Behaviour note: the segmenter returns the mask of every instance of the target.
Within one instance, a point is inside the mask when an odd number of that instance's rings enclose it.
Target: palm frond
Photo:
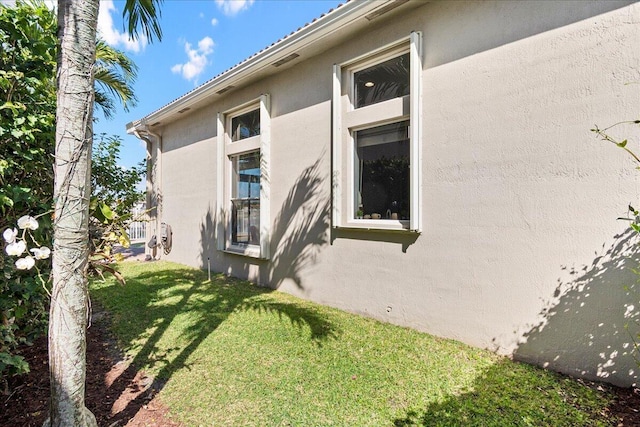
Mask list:
[[[103,66],[106,68],[117,68],[121,70],[125,79],[129,81],[135,81],[137,75],[138,67],[124,52],[109,46],[103,39],[98,39],[96,43],[96,61],[99,66]]]
[[[95,95],[94,103],[95,107],[99,110],[101,110],[106,119],[111,119],[114,115],[116,110],[114,105],[113,98],[109,96],[100,88],[96,87],[94,91],[94,97]]]
[[[133,84],[137,77],[137,67],[133,61],[123,52],[108,45],[104,41],[99,39],[96,43],[96,64],[94,73],[96,88],[96,102],[102,110],[107,118],[111,117],[115,111],[115,106],[112,98],[119,99],[125,111],[129,111],[129,107],[137,105],[137,98],[133,90]]]
[[[160,25],[161,10],[159,6],[162,4],[163,0],[127,0],[123,12],[123,20],[127,24],[128,32],[132,37],[137,38],[139,33],[139,26],[147,39],[151,42],[156,38],[160,41],[162,38],[162,31]]]
[[[95,82],[103,91],[105,95],[110,94],[111,96],[119,99],[125,111],[128,111],[130,106],[134,106],[137,105],[137,98],[128,82],[123,79],[122,76],[111,70],[103,68],[96,68],[95,75]]]

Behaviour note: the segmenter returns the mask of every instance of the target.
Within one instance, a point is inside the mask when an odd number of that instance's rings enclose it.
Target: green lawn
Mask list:
[[[484,350],[325,307],[220,275],[207,282],[206,273],[167,262],[130,263],[120,265],[128,281],[124,287],[112,281],[92,283],[92,296],[113,315],[112,330],[137,367],[167,383],[158,396],[169,407],[172,417],[188,426],[411,426],[569,426],[610,425],[601,414],[611,397],[579,383],[528,365],[515,363]]]

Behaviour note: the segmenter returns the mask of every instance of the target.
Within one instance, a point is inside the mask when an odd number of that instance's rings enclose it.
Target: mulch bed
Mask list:
[[[101,313],[94,313],[94,323],[87,331],[87,365],[85,399],[86,406],[96,417],[99,426],[112,427],[132,426],[166,427],[179,427],[179,424],[169,420],[166,407],[161,404],[155,396],[160,387],[141,372],[136,371],[118,351],[115,342],[109,334],[105,320],[99,318]],[[0,395],[0,427],[41,427],[48,415],[49,383],[47,344],[47,337],[42,337],[31,346],[22,348],[21,353],[30,365],[31,372],[26,375],[10,379],[10,395],[6,396]]]
[[[614,420],[612,424],[620,427],[627,426],[640,427],[640,390],[636,388],[635,389],[611,387],[612,390],[617,396],[616,400],[612,403],[608,409],[610,416]]]
[[[86,405],[96,417],[99,426],[112,427],[130,426],[135,427],[179,427],[181,425],[169,420],[166,407],[154,396],[162,386],[154,382],[128,363],[118,351],[114,341],[108,332],[107,321],[98,314],[94,318],[94,324],[89,328],[87,338],[87,360]],[[10,379],[10,395],[6,396],[0,395],[0,427],[41,427],[47,416],[49,393],[47,342],[44,337],[35,342],[32,346],[24,347],[21,352],[30,365],[31,372],[27,375]],[[608,387],[617,397],[606,411],[614,426],[640,427],[640,389],[625,389],[600,385],[593,385],[599,387]]]

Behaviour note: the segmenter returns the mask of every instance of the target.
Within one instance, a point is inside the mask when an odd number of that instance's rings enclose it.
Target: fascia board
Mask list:
[[[239,64],[165,106],[141,119],[128,123],[126,127],[128,133],[132,133],[141,127],[145,128],[150,123],[166,120],[179,111],[201,101],[222,89],[231,85],[239,85],[243,81],[279,60],[294,52],[316,43],[337,30],[347,29],[350,25],[374,11],[383,7],[393,0],[380,1],[358,0],[352,0],[304,27]]]

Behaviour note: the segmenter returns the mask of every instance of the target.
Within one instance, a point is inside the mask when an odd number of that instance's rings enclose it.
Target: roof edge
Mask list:
[[[278,41],[204,83],[198,87],[138,120],[126,124],[126,132],[131,134],[138,130],[147,129],[155,123],[165,120],[182,110],[201,101],[205,98],[233,84],[238,84],[263,68],[285,58],[301,48],[318,41],[337,29],[346,27],[359,18],[371,16],[377,11],[384,13],[383,9],[389,9],[390,4],[395,3],[399,6],[407,2],[407,0],[386,0],[382,1],[350,0],[302,27]]]

